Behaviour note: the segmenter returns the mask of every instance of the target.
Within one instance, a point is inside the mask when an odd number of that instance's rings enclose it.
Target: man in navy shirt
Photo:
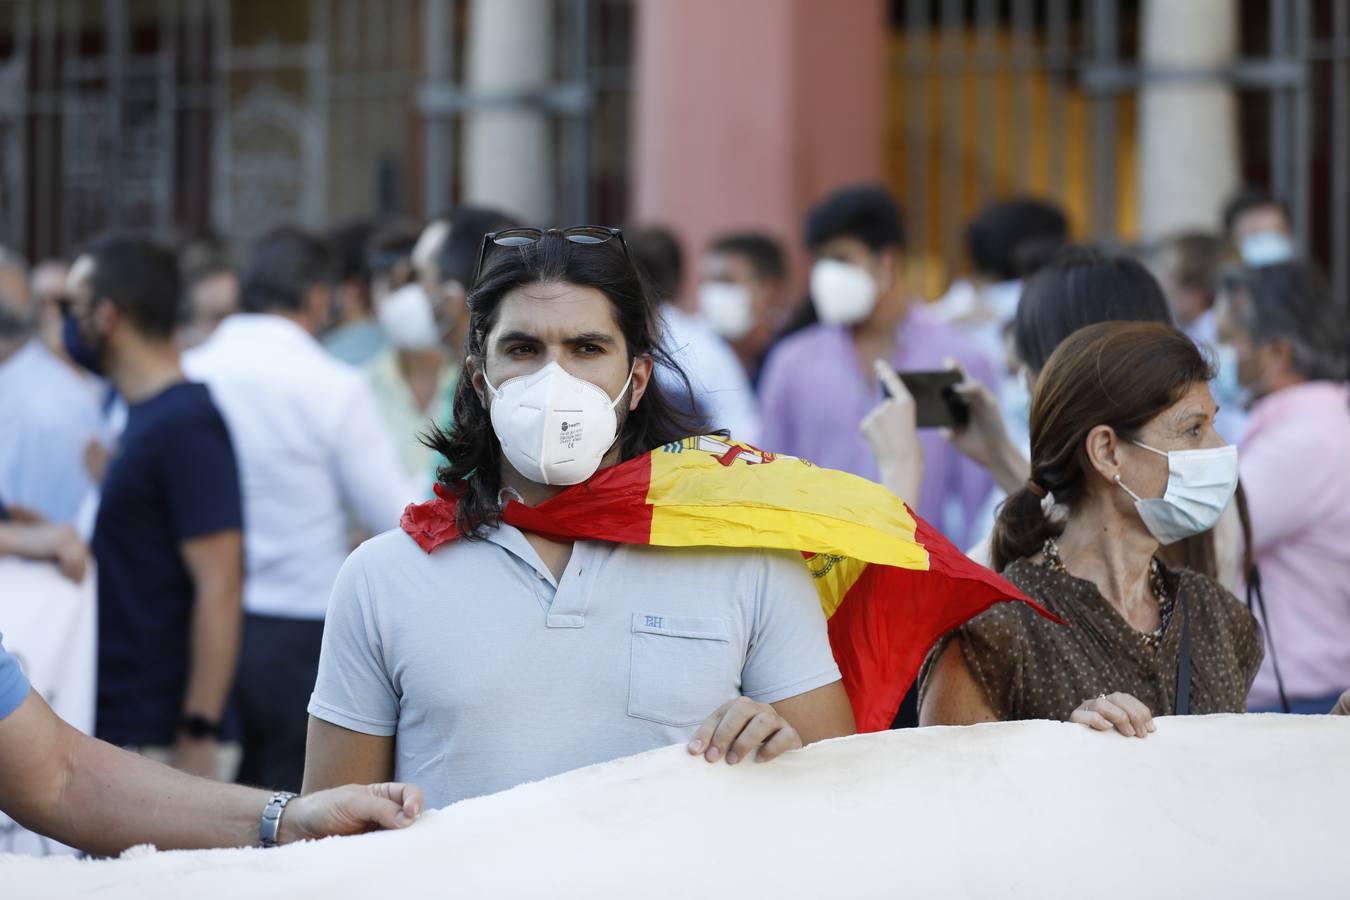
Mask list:
[[[98,566],[99,646],[96,732],[100,738],[162,760],[193,774],[229,778],[227,755],[219,751],[220,723],[234,677],[241,631],[242,515],[237,466],[228,431],[205,386],[185,381],[173,341],[180,291],[176,262],[170,251],[142,238],[114,235],[97,240],[73,263],[68,282],[69,307],[64,333],[72,359],[107,377],[129,406],[126,426],[107,468],[92,546]]]

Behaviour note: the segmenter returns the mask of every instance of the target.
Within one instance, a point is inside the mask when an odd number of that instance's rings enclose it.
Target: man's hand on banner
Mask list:
[[[797,731],[770,704],[758,703],[743,696],[722,704],[700,727],[687,748],[692,755],[702,754],[708,762],[714,763],[724,758],[732,766],[753,756],[759,762],[770,761],[788,750],[802,748],[803,742]]]

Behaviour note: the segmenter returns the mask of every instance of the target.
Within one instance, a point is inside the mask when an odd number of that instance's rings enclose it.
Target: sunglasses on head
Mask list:
[[[491,247],[522,247],[537,243],[547,234],[558,234],[573,243],[589,246],[600,245],[618,238],[626,260],[632,261],[621,228],[601,226],[575,226],[563,229],[544,229],[533,227],[512,228],[485,234],[475,270],[472,284],[476,285]]]

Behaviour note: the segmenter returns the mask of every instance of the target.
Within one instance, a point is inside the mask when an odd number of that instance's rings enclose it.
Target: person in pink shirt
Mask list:
[[[1218,305],[1219,338],[1236,352],[1238,377],[1253,399],[1247,432],[1240,446],[1240,477],[1247,493],[1252,525],[1252,549],[1265,595],[1267,653],[1248,700],[1251,711],[1279,711],[1282,690],[1293,712],[1327,713],[1350,684],[1350,465],[1350,387],[1346,385],[1350,339],[1344,315],[1317,271],[1305,262],[1289,262],[1234,271],[1225,277]]]

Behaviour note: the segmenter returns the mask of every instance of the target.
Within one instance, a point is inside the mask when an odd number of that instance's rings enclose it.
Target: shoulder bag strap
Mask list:
[[[1190,667],[1190,627],[1187,595],[1184,586],[1178,585],[1178,601],[1182,618],[1182,629],[1177,670],[1174,711],[1175,715],[1189,715],[1191,678]]]

